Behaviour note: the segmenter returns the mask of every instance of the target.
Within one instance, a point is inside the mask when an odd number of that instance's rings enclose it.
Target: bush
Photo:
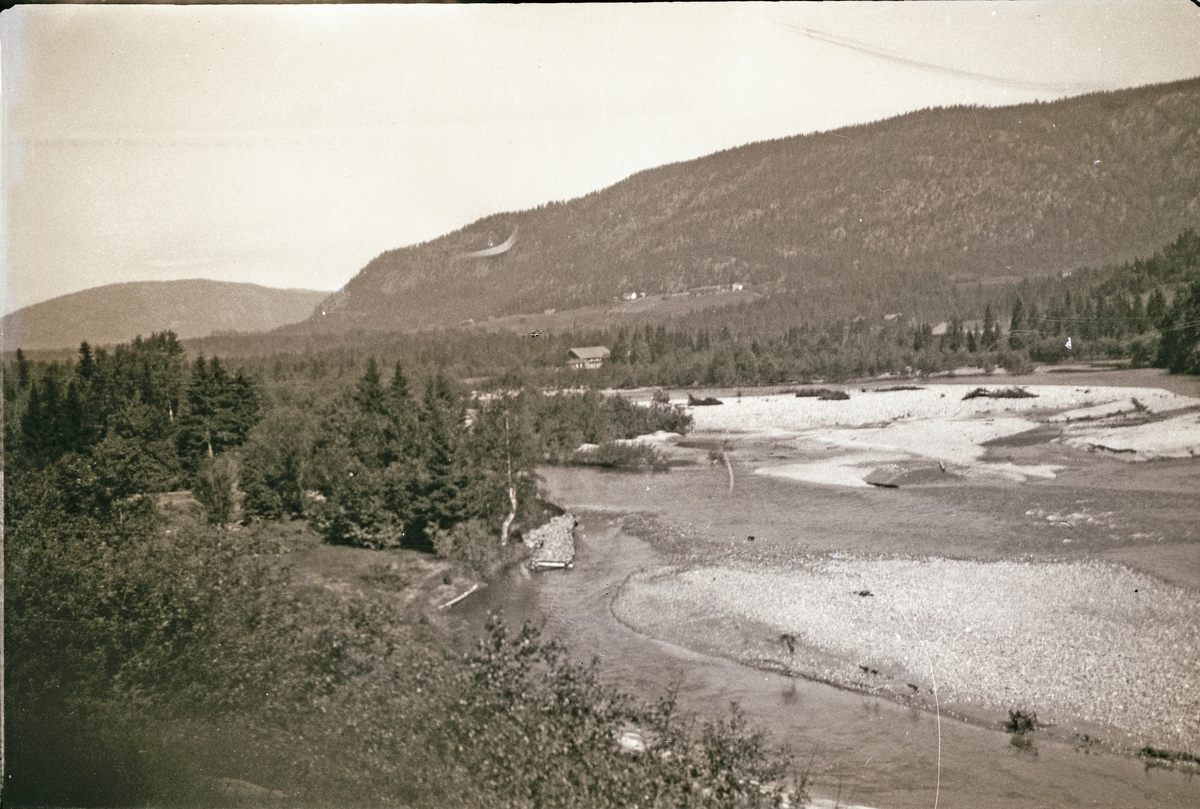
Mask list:
[[[1025,375],[1033,372],[1033,365],[1027,353],[1023,351],[1001,351],[997,356],[997,364],[1006,370],[1010,375]]]
[[[1030,393],[1026,389],[1019,387],[1012,386],[1010,387],[992,390],[980,387],[973,390],[964,395],[963,400],[969,400],[977,398],[1006,399],[1036,398],[1037,394]]]
[[[435,531],[433,541],[434,550],[438,557],[452,561],[469,574],[482,578],[488,578],[506,565],[520,558],[524,546],[512,543],[507,546],[502,546],[497,535],[491,531],[483,520],[472,519],[455,525],[452,529]]]
[[[636,405],[617,395],[605,397],[594,391],[576,395],[536,395],[529,403],[535,419],[534,429],[542,458],[553,463],[569,462],[577,448],[584,444],[601,444],[619,439],[628,439],[662,430],[683,434],[690,429],[693,419],[683,408],[656,401],[648,407]]]
[[[1032,712],[1028,713],[1018,710],[1016,711],[1009,709],[1009,721],[1004,725],[1004,729],[1009,732],[1018,735],[1023,735],[1036,729],[1037,720],[1036,713]]]
[[[193,483],[192,494],[204,509],[206,520],[212,525],[225,525],[232,520],[234,509],[234,482],[237,477],[233,461],[225,456],[213,459],[208,459],[202,463]]]
[[[197,710],[214,717],[244,708],[265,690],[258,687],[266,654],[246,654],[249,636],[284,624],[268,615],[285,616],[290,610],[269,607],[286,599],[264,567],[264,548],[246,534],[217,535],[212,529],[186,522],[167,535],[158,524],[148,496],[124,501],[102,517],[66,514],[52,498],[39,501],[7,548],[6,649],[9,654],[5,674],[9,763],[5,797],[18,804],[114,805],[144,802],[189,779],[180,754],[164,743],[164,734],[176,718]],[[236,677],[219,676],[228,667],[240,668]]]
[[[824,388],[815,388],[810,387],[798,389],[794,395],[799,398],[816,398],[819,400],[831,401],[838,400],[847,400],[851,397],[843,390],[839,390]]]
[[[606,442],[593,449],[581,449],[572,454],[569,461],[572,465],[585,466],[592,466],[621,471],[645,471],[664,472],[669,471],[669,464],[661,451],[656,447],[643,443],[628,443]]]
[[[9,749],[5,798],[20,805],[133,805],[213,801],[216,787],[239,786],[250,795],[284,791],[295,805],[526,806],[595,807],[632,804],[692,807],[772,805],[781,796],[784,761],[736,714],[704,726],[676,713],[672,697],[645,708],[599,682],[594,667],[582,666],[530,627],[512,633],[498,620],[465,658],[456,640],[410,618],[396,600],[322,587],[298,587],[267,562],[277,556],[266,524],[232,534],[187,521],[164,532],[144,496],[122,504],[103,520],[64,513],[53,490],[32,491],[28,516],[7,548],[7,663],[5,678]],[[482,523],[473,520],[447,533],[451,548],[485,557],[496,545]],[[646,737],[645,753],[623,752],[619,734],[632,725]],[[372,579],[389,580],[390,567],[371,569]]]
[[[584,667],[571,660],[564,646],[543,640],[530,624],[512,633],[501,620],[492,619],[487,634],[454,677],[453,688],[441,692],[451,701],[439,713],[445,719],[428,729],[425,747],[437,751],[442,763],[442,782],[453,790],[443,796],[442,805],[601,807],[620,806],[723,807],[776,806],[783,798],[787,757],[769,750],[764,735],[751,731],[735,704],[728,717],[700,725],[677,712],[673,693],[651,706],[642,706],[599,682],[595,663]],[[634,728],[643,741],[641,750],[622,749],[620,738]],[[803,783],[798,783],[792,798],[803,798]]]
[[[1036,362],[1052,364],[1060,363],[1068,357],[1071,351],[1065,347],[1066,336],[1051,336],[1049,337],[1042,337],[1030,343],[1028,353],[1030,359]]]
[[[1130,347],[1131,367],[1138,368],[1150,366],[1154,361],[1158,351],[1158,339],[1154,336],[1144,336],[1133,341]]]

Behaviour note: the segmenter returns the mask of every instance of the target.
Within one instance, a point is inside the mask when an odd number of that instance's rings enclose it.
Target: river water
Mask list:
[[[1079,462],[1048,483],[855,491],[806,485],[749,474],[772,451],[769,446],[735,452],[739,488],[729,493],[725,470],[700,463],[662,475],[622,475],[583,469],[544,470],[549,498],[580,516],[574,569],[533,574],[516,571],[453,608],[452,612],[477,627],[489,611],[502,612],[511,623],[531,620],[544,625],[545,635],[562,640],[579,660],[599,659],[602,678],[636,697],[650,701],[675,685],[683,708],[706,717],[717,717],[734,701],[777,742],[788,745],[809,774],[813,799],[888,809],[915,807],[1200,807],[1200,775],[1145,766],[1142,761],[1079,743],[1066,734],[1035,732],[1033,748],[1020,749],[995,725],[982,727],[882,699],[756,669],[640,635],[615,619],[611,606],[625,579],[635,572],[671,563],[670,549],[621,529],[625,516],[644,512],[705,548],[743,542],[752,533],[760,550],[891,552],[900,544],[910,553],[937,547],[940,555],[989,559],[1017,554],[1050,558],[1101,556],[1133,564],[1188,586],[1196,574],[1196,469],[1186,462],[1148,467]],[[1069,545],[1041,514],[1065,509],[1106,514],[1105,519],[1079,526]]]

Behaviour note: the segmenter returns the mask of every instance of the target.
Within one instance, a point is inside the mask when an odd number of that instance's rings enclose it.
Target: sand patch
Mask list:
[[[1072,446],[1090,450],[1111,452],[1127,460],[1144,461],[1162,458],[1184,458],[1200,456],[1200,415],[1192,413],[1155,422],[1128,426],[1114,425],[1082,425],[1069,427],[1064,442]]]
[[[872,459],[861,455],[854,458],[832,459],[820,461],[781,465],[761,468],[754,470],[755,474],[817,484],[869,488],[866,479],[877,461],[885,459]]]
[[[1138,429],[1126,428],[1117,444],[1104,443],[1113,435],[1074,431],[1068,444],[1085,448],[1102,445],[1121,452],[1128,443],[1145,457],[1186,457],[1200,452],[1200,429],[1185,420],[1161,419],[1162,414],[1200,405],[1200,400],[1153,388],[1093,387],[1040,385],[1026,386],[1031,398],[963,398],[979,386],[961,385],[936,385],[921,389],[879,391],[846,389],[851,398],[839,402],[775,394],[728,400],[721,407],[691,408],[695,435],[742,436],[790,442],[794,449],[817,457],[804,462],[764,466],[755,473],[825,485],[864,486],[866,477],[882,464],[901,462],[932,464],[965,477],[990,477],[1020,481],[1053,478],[1061,466],[985,462],[984,444],[1028,431],[1043,423],[1105,418],[1127,413],[1160,420]],[[827,457],[832,450],[841,454],[835,458]]]
[[[641,574],[631,577],[613,604],[618,617],[641,632],[693,648],[711,650],[753,665],[790,669],[802,675],[899,698],[929,694],[935,673],[941,700],[993,711],[1017,708],[1036,711],[1043,722],[1085,721],[1121,731],[1122,742],[1192,750],[1200,744],[1200,634],[1200,600],[1182,589],[1108,562],[1055,563],[845,558],[816,560],[787,569],[726,566]],[[790,651],[778,642],[784,634],[794,638],[798,648]]]

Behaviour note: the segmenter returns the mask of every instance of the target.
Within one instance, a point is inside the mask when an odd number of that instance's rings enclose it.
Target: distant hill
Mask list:
[[[269,288],[252,284],[199,280],[118,283],[77,292],[25,307],[2,318],[3,349],[9,351],[19,348],[34,350],[77,347],[82,340],[97,346],[122,343],[140,335],[172,330],[182,339],[207,336],[222,331],[261,332],[306,319],[328,292]]]
[[[529,211],[491,216],[432,241],[383,253],[290,333],[343,333],[354,329],[411,331],[519,314],[601,305],[633,292],[653,294],[740,283],[761,295],[784,291],[810,296],[815,312],[840,313],[867,299],[885,308],[948,283],[983,283],[1056,274],[1065,269],[1124,262],[1153,251],[1200,221],[1200,78],[1176,83],[1003,108],[962,107],[924,110],[872,124],[748,145],[690,161],[640,172],[615,185],[569,202],[554,202]]]

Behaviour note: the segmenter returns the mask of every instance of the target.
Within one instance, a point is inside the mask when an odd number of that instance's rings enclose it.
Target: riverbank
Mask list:
[[[667,447],[677,465],[670,476],[593,476],[562,469],[553,478],[563,501],[579,508],[606,506],[627,515],[623,528],[657,548],[661,559],[624,576],[610,600],[613,617],[645,636],[752,667],[815,681],[1000,730],[1011,710],[1038,714],[1036,737],[1082,752],[1109,750],[1136,755],[1144,746],[1192,755],[1200,748],[1200,648],[1193,616],[1200,612],[1195,451],[1200,428],[1196,391],[1181,383],[1162,390],[1145,371],[1114,371],[1100,381],[1071,374],[1068,385],[1045,385],[1049,378],[926,382],[913,386],[846,387],[849,399],[823,401],[782,390],[703,391],[725,403],[690,409],[697,421],[690,436]],[[1017,384],[1032,395],[1022,398],[967,396],[980,387],[993,393]]]
[[[1195,662],[1200,659],[1200,631],[1193,622],[1200,605],[1195,595],[1110,563],[985,562],[942,559],[871,558],[842,555],[800,561],[785,567],[737,564],[653,570],[631,575],[613,602],[614,614],[633,629],[656,638],[763,669],[799,676],[947,714],[997,728],[1011,709],[1033,714],[1058,737],[1103,742],[1126,753],[1150,747],[1192,752],[1200,747],[1200,703]]]
[[[750,725],[765,730],[771,743],[789,745],[810,777],[809,792],[817,805],[862,805],[893,809],[928,809],[940,776],[941,804],[992,809],[1028,809],[1065,804],[1129,807],[1133,809],[1191,809],[1200,797],[1200,782],[1184,768],[1164,769],[1136,755],[1116,755],[1085,728],[1074,738],[1070,727],[1042,727],[1023,739],[1029,746],[1017,747],[1000,727],[1009,715],[960,714],[943,704],[942,721],[918,699],[890,699],[742,663],[732,655],[707,653],[708,645],[671,643],[637,631],[617,619],[612,606],[630,577],[669,567],[787,567],[792,559],[848,553],[872,558],[863,548],[881,541],[916,545],[908,518],[932,513],[953,534],[976,519],[956,506],[964,486],[893,490],[812,488],[798,499],[792,483],[753,476],[741,477],[730,495],[724,467],[678,467],[668,474],[621,474],[566,467],[544,468],[546,490],[578,516],[576,567],[526,576],[517,571],[448,611],[479,627],[489,613],[502,612],[513,625],[529,620],[566,646],[581,666],[595,661],[604,680],[641,701],[654,702],[670,691],[678,695],[680,709],[702,718],[714,718],[736,701]],[[1082,524],[1071,529],[1020,517],[1050,536],[1058,549],[1076,549],[1096,527]],[[823,531],[826,511],[842,513],[851,506],[859,517],[836,531]],[[894,519],[885,534],[869,531],[880,524],[865,509],[870,502]],[[1006,483],[993,492],[1005,498],[1030,489],[1028,484]],[[1151,503],[1155,515],[1171,514],[1171,500]],[[1149,466],[1138,464],[1128,482],[1135,484]],[[769,632],[762,636],[772,652],[780,651]],[[992,536],[984,534],[981,547],[992,547]],[[1077,541],[1062,546],[1061,537],[1070,534]],[[984,489],[965,483],[975,497]],[[758,631],[744,621],[744,632]]]
[[[1096,450],[1127,460],[1194,457],[1200,453],[1200,399],[1152,387],[1057,385],[938,384],[926,386],[879,386],[843,390],[846,398],[827,400],[784,393],[739,396],[718,406],[690,408],[694,418],[693,435],[784,442],[809,456],[799,463],[764,463],[755,473],[816,484],[861,487],[888,482],[895,476],[908,483],[914,471],[922,482],[968,478],[998,478],[1022,482],[1033,479],[1054,479],[1061,465],[1020,463],[989,456],[987,446],[1039,428],[1051,430],[1043,440],[1060,442],[1083,451]]]

